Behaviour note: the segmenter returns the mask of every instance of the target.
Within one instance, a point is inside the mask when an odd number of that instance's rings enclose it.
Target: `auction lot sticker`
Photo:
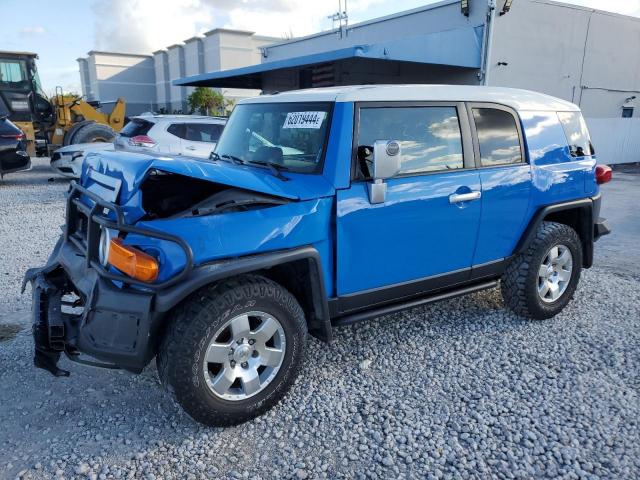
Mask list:
[[[320,111],[308,111],[306,112],[289,112],[286,117],[283,128],[287,129],[292,128],[298,128],[319,129],[326,115],[326,112]]]

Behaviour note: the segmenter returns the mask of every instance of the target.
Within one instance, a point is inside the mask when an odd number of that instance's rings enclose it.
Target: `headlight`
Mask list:
[[[105,267],[107,266],[108,262],[110,246],[112,238],[117,237],[117,231],[109,229],[102,227],[101,232],[99,244],[99,249],[98,254],[100,263]]]

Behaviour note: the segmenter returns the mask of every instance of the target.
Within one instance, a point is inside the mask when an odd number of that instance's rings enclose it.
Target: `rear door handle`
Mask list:
[[[195,150],[196,148],[192,146],[186,146],[185,149],[190,150]]]
[[[457,194],[453,194],[449,196],[449,203],[452,204],[480,199],[481,197],[481,191],[473,191],[467,193]]]

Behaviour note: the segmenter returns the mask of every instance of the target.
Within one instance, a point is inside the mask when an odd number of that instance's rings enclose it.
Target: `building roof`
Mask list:
[[[146,54],[130,53],[118,52],[104,51],[96,50],[92,50],[88,52],[87,53],[88,56],[96,55],[111,55],[129,57],[133,57],[148,58],[152,56],[153,55]]]
[[[306,102],[319,101],[352,102],[374,101],[378,102],[389,101],[437,101],[452,102],[456,101],[479,102],[489,102],[509,106],[518,111],[544,110],[563,111],[580,111],[576,105],[558,98],[532,91],[512,88],[498,87],[457,85],[361,85],[297,90],[269,95],[264,95],[243,100],[238,104],[277,102]]]
[[[32,52],[18,51],[8,51],[0,50],[0,55],[5,56],[26,56],[36,58],[38,57],[38,54]]]
[[[225,28],[218,27],[203,33],[204,36],[208,36],[212,35],[216,33],[229,33],[249,35],[250,36],[255,34],[256,33],[252,31],[235,29]]]
[[[361,28],[399,18],[413,15],[420,12],[433,10],[460,2],[460,0],[442,0],[442,1],[431,3],[425,5],[379,17],[352,24],[348,24],[347,29],[350,32]],[[310,39],[320,37],[333,36],[339,33],[340,28],[334,28],[289,39],[283,39],[269,46],[289,45],[294,43],[303,42]]]
[[[479,68],[481,59],[481,42],[484,26],[461,28],[389,40],[384,42],[364,45],[359,45],[279,60],[269,61],[254,65],[222,71],[209,72],[175,80],[172,84],[177,85],[247,88],[262,88],[263,73],[279,71],[350,59],[364,59],[444,65],[463,68]]]

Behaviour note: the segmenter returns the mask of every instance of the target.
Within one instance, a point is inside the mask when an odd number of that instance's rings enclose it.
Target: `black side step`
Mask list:
[[[332,320],[332,326],[344,326],[353,324],[362,321],[408,309],[442,300],[453,298],[464,295],[492,288],[498,285],[498,280],[491,281],[464,287],[433,295],[403,302],[396,303],[340,317]]]

